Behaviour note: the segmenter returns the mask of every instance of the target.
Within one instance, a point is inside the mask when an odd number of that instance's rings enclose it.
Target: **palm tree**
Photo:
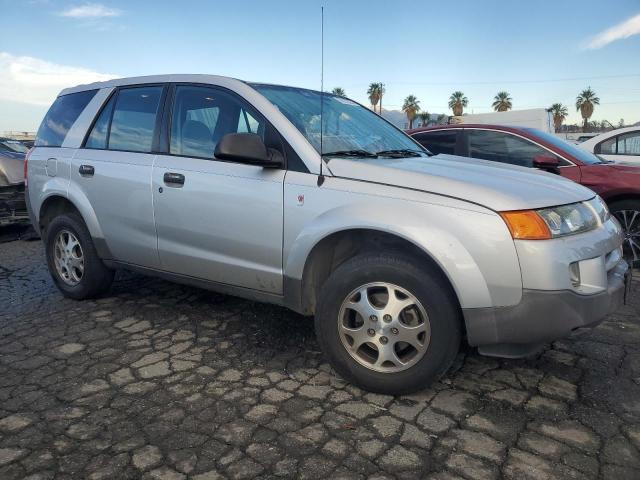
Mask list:
[[[332,91],[331,93],[339,96],[346,97],[346,94],[344,89],[340,87],[335,87]]]
[[[576,99],[576,110],[579,110],[583,119],[583,130],[584,132],[588,131],[588,119],[592,116],[594,109],[594,105],[599,105],[599,99],[591,88],[589,87],[580,93]]]
[[[512,107],[512,99],[509,93],[505,91],[500,91],[495,95],[493,104],[492,105],[495,111],[500,112],[509,111]]]
[[[430,115],[428,112],[424,111],[418,114],[419,119],[420,118],[422,126],[427,126],[429,123],[430,119]]]
[[[438,115],[436,122],[440,125],[443,125],[447,123],[447,117],[445,114],[442,114]]]
[[[420,103],[414,95],[410,95],[405,98],[402,108],[402,110],[406,115],[409,122],[409,129],[413,128],[413,121],[417,115],[420,109],[419,104]]]
[[[555,103],[551,105],[549,110],[553,116],[554,125],[555,127],[555,131],[558,132],[564,120],[568,115],[568,108],[560,103]]]
[[[376,107],[381,99],[382,93],[382,88],[380,83],[370,83],[367,93],[368,97],[375,113]]]
[[[463,112],[463,108],[466,108],[468,105],[468,99],[463,92],[459,91],[455,91],[450,95],[448,106],[452,109],[454,116],[460,116]]]

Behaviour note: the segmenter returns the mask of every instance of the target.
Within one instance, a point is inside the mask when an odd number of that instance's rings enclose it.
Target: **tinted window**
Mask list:
[[[265,125],[263,121],[255,120],[260,117],[244,102],[230,93],[214,88],[194,86],[177,86],[171,125],[170,154],[198,157],[212,159],[216,145],[224,135],[231,133],[249,132],[259,134],[264,138]]]
[[[142,152],[151,152],[155,124],[162,91],[161,85],[152,87],[139,87],[122,89],[118,92],[111,124],[108,145],[108,149]]]
[[[471,157],[528,167],[533,167],[533,161],[534,157],[539,155],[550,156],[555,156],[550,152],[543,148],[529,141],[511,134],[501,132],[484,130],[467,130],[469,146],[469,156]],[[560,158],[561,164],[564,162]]]
[[[640,155],[640,132],[632,132],[618,136],[617,149],[617,154],[628,155]]]
[[[35,146],[61,146],[69,130],[80,114],[95,95],[98,90],[89,90],[58,97],[50,108],[43,120],[36,135]]]
[[[415,139],[430,151],[435,154],[454,154],[455,150],[457,134],[457,130],[452,130],[450,131],[443,131],[425,132],[414,135]]]
[[[617,141],[616,137],[613,137],[599,144],[599,149],[598,153],[605,154],[616,154],[616,141]]]
[[[102,110],[92,129],[90,134],[86,141],[85,148],[103,149],[107,148],[107,138],[110,120],[114,104],[115,104],[115,95],[113,95],[107,104]]]

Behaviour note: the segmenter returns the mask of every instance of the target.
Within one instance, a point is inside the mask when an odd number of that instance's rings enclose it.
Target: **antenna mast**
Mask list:
[[[323,159],[323,130],[324,126],[323,121],[324,88],[323,84],[324,52],[324,6],[321,6],[321,78],[320,107],[320,170],[317,182],[317,186],[321,186],[324,182],[323,167],[324,160]]]

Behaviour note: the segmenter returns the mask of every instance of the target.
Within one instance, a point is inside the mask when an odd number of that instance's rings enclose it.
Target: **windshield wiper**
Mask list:
[[[377,158],[378,156],[377,154],[366,150],[360,149],[355,149],[353,150],[344,150],[340,151],[328,152],[322,154],[323,157],[356,157],[373,158]]]
[[[402,158],[420,156],[424,154],[426,155],[426,152],[418,150],[410,149],[393,149],[389,150],[385,150],[376,152],[377,156],[382,156]]]

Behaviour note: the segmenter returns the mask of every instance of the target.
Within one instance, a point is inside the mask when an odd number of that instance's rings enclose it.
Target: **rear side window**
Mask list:
[[[414,138],[431,152],[435,154],[449,154],[453,155],[455,152],[457,133],[455,129],[450,131],[443,131],[425,132],[414,135]]]
[[[58,147],[62,145],[69,130],[81,113],[97,92],[97,90],[89,90],[58,97],[48,111],[41,124],[36,135],[35,146],[41,146]]]
[[[108,149],[141,152],[151,152],[154,130],[163,87],[159,86],[139,87],[121,89],[117,94],[110,129],[108,141]]]
[[[107,104],[102,110],[96,121],[86,142],[85,148],[102,149],[106,149],[108,145],[107,141],[108,139],[109,126],[113,109],[115,102],[115,95],[113,95]]]

